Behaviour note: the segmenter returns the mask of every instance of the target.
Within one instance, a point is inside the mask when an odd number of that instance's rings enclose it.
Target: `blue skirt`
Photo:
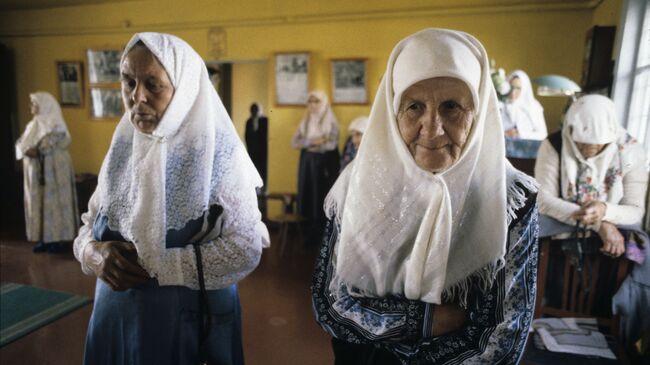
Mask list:
[[[141,286],[121,292],[114,291],[100,280],[97,280],[94,306],[87,334],[84,358],[84,364],[91,365],[148,364],[198,364],[199,334],[199,326],[198,291],[180,286],[161,286],[153,279]],[[236,284],[224,289],[207,291],[212,318],[212,327],[208,341],[209,365],[243,365],[243,357],[241,334],[240,306]]]

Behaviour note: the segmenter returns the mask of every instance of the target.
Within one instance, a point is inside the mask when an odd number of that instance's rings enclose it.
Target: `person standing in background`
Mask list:
[[[16,143],[16,159],[23,159],[24,181],[24,200],[27,240],[37,242],[33,249],[35,253],[47,251],[51,253],[58,253],[65,249],[61,242],[71,241],[75,238],[78,225],[78,214],[74,175],[71,159],[67,149],[71,142],[71,138],[62,115],[61,109],[55,98],[47,92],[36,92],[30,95],[32,119],[27,125],[25,131]]]
[[[258,204],[263,216],[265,216],[266,210],[266,196],[268,153],[268,118],[263,113],[261,105],[256,102],[250,105],[251,115],[246,123],[245,136],[245,140],[248,153],[263,181],[263,186],[259,188],[257,192],[258,198]]]
[[[305,218],[305,229],[307,233],[307,242],[318,242],[325,224],[325,215],[323,211],[324,199],[337,177],[340,163],[337,145],[339,132],[338,123],[329,103],[326,94],[322,91],[313,91],[308,95],[307,110],[292,140],[292,147],[301,150],[298,175],[298,213]]]

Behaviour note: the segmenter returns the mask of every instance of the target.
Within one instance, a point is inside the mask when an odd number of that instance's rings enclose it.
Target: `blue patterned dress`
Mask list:
[[[336,338],[333,342],[338,363],[389,364],[517,364],[523,351],[532,319],[535,299],[538,249],[538,216],[534,194],[529,194],[527,204],[517,211],[517,216],[509,225],[505,267],[498,272],[493,285],[489,291],[484,293],[478,288],[469,291],[466,326],[461,330],[437,337],[432,335],[432,320],[435,316],[435,306],[421,301],[409,300],[401,296],[389,296],[381,298],[366,298],[355,296],[342,296],[337,300],[328,291],[333,272],[332,254],[340,229],[331,220],[328,224],[325,237],[316,265],[312,288],[313,309],[317,320],[323,329]]]

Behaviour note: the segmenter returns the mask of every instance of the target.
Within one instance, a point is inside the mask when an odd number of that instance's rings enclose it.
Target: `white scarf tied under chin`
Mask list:
[[[309,93],[309,97],[313,97],[319,100],[318,104],[313,111],[308,107],[299,126],[300,132],[303,138],[312,139],[328,136],[334,127],[335,129],[338,123],[330,105],[327,95],[323,91],[317,90]]]
[[[512,102],[506,102],[504,105],[503,123],[509,128],[516,127],[518,132],[519,138],[523,139],[542,140],[548,135],[542,105],[535,99],[531,82],[527,74],[519,69],[511,73],[507,78],[509,82],[515,78],[519,78],[521,85],[521,92],[518,98]]]
[[[487,54],[479,41],[466,33],[441,29],[425,29],[403,40],[394,48],[370,114],[370,122],[356,158],[335,184],[326,201],[326,209],[330,217],[336,216],[341,229],[335,253],[335,273],[330,289],[333,294],[343,285],[366,296],[384,296],[388,294],[402,294],[409,298],[437,304],[453,297],[464,303],[470,278],[476,276],[484,289],[490,286],[496,271],[502,265],[505,252],[507,232],[506,164],[503,137],[496,96],[490,79]],[[473,95],[475,116],[468,139],[458,160],[445,171],[433,175],[417,166],[398,130],[396,113],[402,93],[410,86],[420,81],[437,77],[452,77],[464,81]]]
[[[626,145],[635,143],[617,121],[614,103],[607,97],[599,95],[585,95],[572,104],[567,113],[562,133],[562,149],[561,168],[562,196],[571,201],[582,204],[592,200],[611,202],[617,204],[623,196],[623,185],[622,180],[623,170],[628,166],[637,166],[636,161],[644,158],[643,154],[634,155]],[[607,144],[599,154],[590,158],[584,158],[578,148],[575,142],[589,144]]]
[[[69,136],[69,133],[64,121],[59,103],[56,100],[50,93],[44,92],[36,92],[29,95],[32,102],[37,105],[38,109],[32,120],[28,123],[24,132],[16,143],[16,160],[22,159],[27,151],[33,148],[37,147],[42,138],[51,133],[64,133]]]
[[[259,217],[254,192],[255,188],[262,186],[262,181],[246,152],[222,103],[209,79],[205,65],[199,55],[184,41],[172,35],[153,33],[140,33],[134,35],[125,48],[122,63],[130,49],[141,40],[166,70],[175,89],[173,97],[157,127],[151,135],[138,132],[131,123],[128,110],[122,117],[117,127],[99,176],[100,214],[107,217],[109,229],[120,232],[126,240],[135,244],[141,264],[154,278],[163,270],[179,275],[183,273],[179,257],[166,248],[166,235],[168,230],[178,230],[184,228],[188,221],[202,217],[212,205],[219,204],[234,223],[254,229]],[[223,200],[226,195],[229,202],[237,200],[238,204],[229,204]]]

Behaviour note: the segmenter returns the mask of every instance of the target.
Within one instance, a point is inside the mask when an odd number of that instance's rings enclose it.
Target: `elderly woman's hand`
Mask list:
[[[460,330],[465,326],[467,315],[467,311],[452,303],[448,303],[435,306],[433,317],[433,322],[432,331],[434,336],[439,336]]]
[[[84,251],[84,261],[86,265],[92,269],[96,276],[102,280],[114,290],[119,291],[123,291],[135,287],[144,283],[150,278],[147,272],[137,263],[137,252],[134,246],[130,243],[117,241],[92,241],[86,247]]]
[[[573,218],[585,225],[592,225],[597,223],[601,221],[605,215],[607,207],[605,203],[600,201],[591,201],[586,203],[577,211],[573,214]]]
[[[621,256],[625,251],[625,245],[623,236],[615,225],[611,223],[607,222],[603,222],[600,227],[598,234],[603,242],[603,247],[599,250],[604,254],[609,256],[616,257]]]

